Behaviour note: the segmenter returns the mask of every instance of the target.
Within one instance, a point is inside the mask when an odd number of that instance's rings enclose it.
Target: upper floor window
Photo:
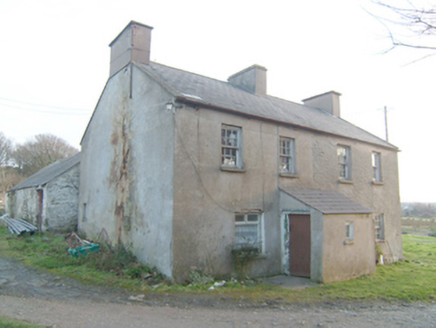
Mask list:
[[[376,152],[373,152],[372,155],[372,159],[373,177],[373,181],[377,182],[381,182],[382,181],[381,168],[381,157],[380,153]]]
[[[385,239],[384,214],[379,214],[375,216],[374,217],[376,240],[380,241],[384,241]]]
[[[339,145],[338,144],[337,151],[338,160],[339,168],[339,178],[347,180],[351,180],[351,165],[350,148],[349,146]]]
[[[227,167],[242,168],[242,160],[241,137],[241,128],[232,126],[222,125],[222,165]]]
[[[279,145],[280,157],[280,170],[282,173],[286,173],[295,174],[295,139],[283,137],[280,137]]]
[[[246,246],[256,247],[260,253],[263,252],[262,231],[262,223],[261,225],[262,215],[259,213],[252,213],[242,214],[235,214],[235,245],[243,247]]]

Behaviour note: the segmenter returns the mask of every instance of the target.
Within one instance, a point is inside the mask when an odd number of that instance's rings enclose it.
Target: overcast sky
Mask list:
[[[401,149],[399,156],[401,196],[402,201],[436,202],[435,154],[434,150],[436,113],[435,106],[434,75],[436,56],[414,62],[427,54],[415,49],[397,49],[386,54],[380,54],[391,46],[382,25],[363,9],[372,9],[368,0],[242,1],[235,0],[203,1],[66,0],[0,0],[0,130],[16,142],[22,142],[39,133],[51,133],[64,139],[78,148],[83,133],[108,77],[110,52],[108,45],[131,20],[153,26],[151,53],[151,59],[160,63],[222,80],[254,63],[268,68],[268,94],[298,102],[311,96],[333,90],[341,93],[341,114],[343,118],[381,137],[385,137],[383,107],[388,107],[389,141]]]

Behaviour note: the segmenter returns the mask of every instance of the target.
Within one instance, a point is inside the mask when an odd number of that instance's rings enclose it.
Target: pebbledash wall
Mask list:
[[[12,217],[21,218],[33,224],[44,231],[61,232],[75,231],[77,227],[79,180],[79,166],[76,165],[64,173],[41,186],[12,190],[7,193],[7,202],[6,207],[8,214]]]

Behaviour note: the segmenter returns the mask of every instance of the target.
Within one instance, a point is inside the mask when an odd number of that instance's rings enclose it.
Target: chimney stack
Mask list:
[[[340,117],[340,102],[339,98],[341,95],[339,92],[331,91],[326,93],[308,98],[303,100],[304,105],[322,110],[327,112],[335,116]]]
[[[131,21],[123,30],[109,45],[111,48],[110,71],[110,78],[121,69],[131,62],[141,63],[148,65],[150,61],[150,53],[151,35],[152,27],[139,23]]]
[[[257,65],[253,65],[239,72],[234,74],[228,78],[228,82],[234,86],[253,94],[264,96],[267,94],[266,76],[267,68]]]

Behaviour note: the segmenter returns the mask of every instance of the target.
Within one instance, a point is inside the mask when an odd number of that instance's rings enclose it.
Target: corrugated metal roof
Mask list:
[[[336,191],[330,190],[298,190],[280,189],[284,192],[311,207],[325,214],[366,214],[371,213],[373,211],[356,202],[350,198]]]
[[[47,183],[70,169],[74,166],[80,163],[81,157],[80,151],[79,153],[66,159],[60,160],[53,163],[37,172],[18,184],[9,190],[14,191],[16,190],[39,186]]]
[[[290,124],[330,134],[337,135],[395,149],[396,147],[382,139],[338,117],[332,115],[324,111],[297,103],[270,96],[261,96],[249,93],[234,86],[229,83],[152,62],[148,65],[139,65],[144,71],[154,78],[175,96],[187,101],[235,111],[243,114]]]

